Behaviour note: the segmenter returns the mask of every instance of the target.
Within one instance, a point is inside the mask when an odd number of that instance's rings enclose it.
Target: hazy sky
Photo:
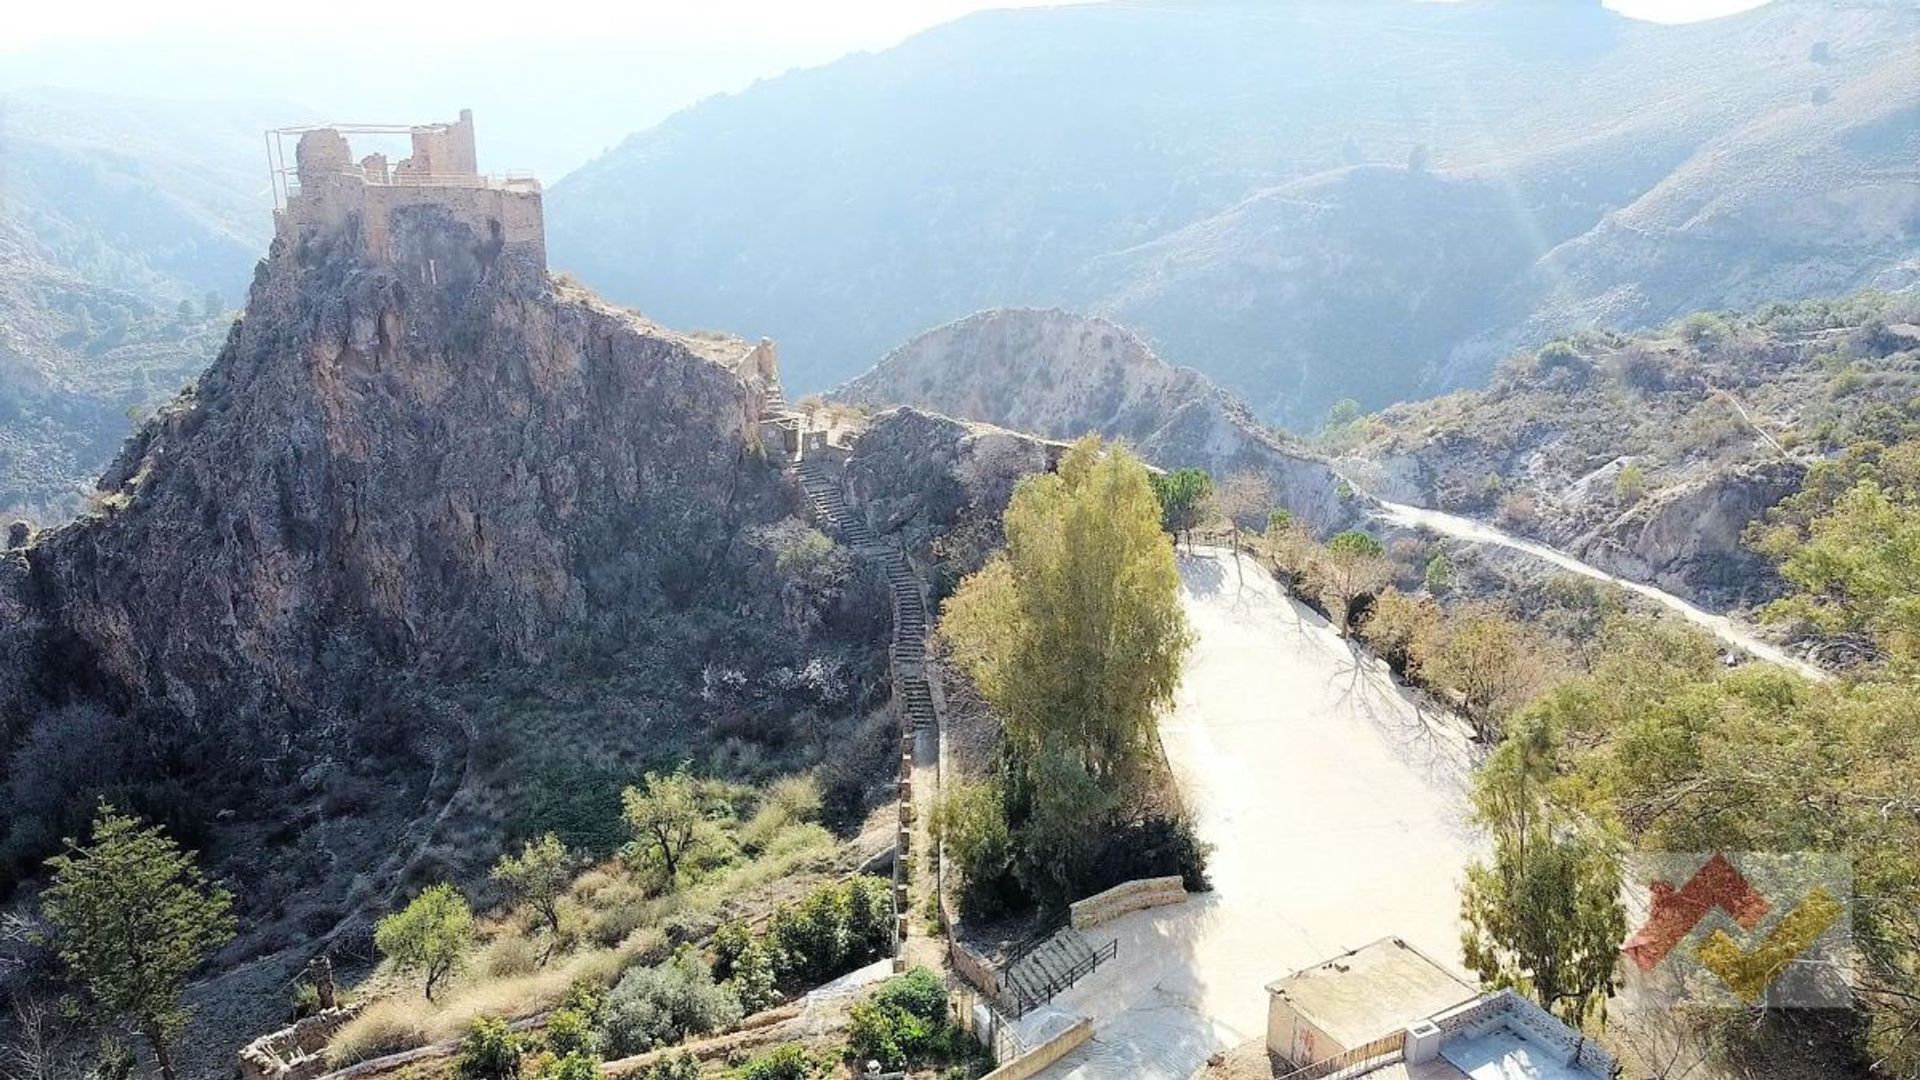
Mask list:
[[[883,49],[918,31],[981,9],[1038,6],[1059,0],[369,0],[23,0],[0,16],[0,90],[44,85],[139,97],[244,99],[283,103],[289,123],[324,119],[400,123],[451,116],[461,106],[475,109],[484,169],[529,168],[550,182],[630,134],[695,101],[797,68],[825,64],[851,51]],[[1766,0],[1605,0],[1608,7],[1635,17],[1684,22],[1745,10]]]
[[[886,46],[917,30],[979,9],[1036,6],[1059,0],[636,0],[627,4],[602,0],[546,0],[538,3],[459,0],[323,0],[319,3],[263,0],[74,0],[67,2],[20,4],[0,24],[0,48],[63,38],[125,37],[186,27],[208,30],[253,28],[308,33],[355,25],[387,32],[448,34],[470,38],[643,36],[689,43],[712,43],[745,37],[819,43],[843,51]],[[1747,10],[1768,0],[1605,0],[1606,6],[1633,17],[1665,22],[1685,22]],[[314,17],[316,9],[326,11],[324,23]]]

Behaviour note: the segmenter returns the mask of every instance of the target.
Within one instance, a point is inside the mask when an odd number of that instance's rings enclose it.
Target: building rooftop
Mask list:
[[[1270,994],[1285,999],[1295,1012],[1342,1045],[1356,1046],[1478,997],[1478,990],[1400,938],[1389,937],[1273,982],[1266,987]]]
[[[1531,1040],[1513,1028],[1501,1025],[1471,1035],[1452,1038],[1442,1044],[1439,1059],[1470,1080],[1607,1080],[1606,1076],[1593,1073],[1574,1062],[1564,1060],[1562,1055]]]

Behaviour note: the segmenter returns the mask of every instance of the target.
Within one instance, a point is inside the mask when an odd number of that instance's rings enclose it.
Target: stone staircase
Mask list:
[[[906,970],[911,901],[907,866],[913,853],[914,780],[922,735],[938,739],[937,715],[925,668],[928,621],[924,596],[907,558],[895,544],[881,540],[867,523],[847,505],[834,468],[827,460],[803,454],[793,466],[816,521],[835,533],[860,556],[879,560],[888,579],[893,617],[889,648],[891,678],[901,722],[899,771],[896,783],[898,826],[893,873],[893,906],[895,925],[894,971]]]
[[[1070,926],[1063,926],[1050,934],[1035,940],[1012,953],[1001,969],[1000,982],[1004,1007],[1017,1017],[1047,1002],[1117,954],[1117,940],[1097,948]]]
[[[920,584],[904,554],[895,545],[880,540],[868,524],[848,507],[829,463],[817,458],[803,458],[795,468],[815,517],[828,526],[860,554],[879,560],[887,577],[892,598],[893,628],[889,647],[896,693],[908,730],[931,728],[935,723],[934,706],[924,667],[927,654],[928,612]]]

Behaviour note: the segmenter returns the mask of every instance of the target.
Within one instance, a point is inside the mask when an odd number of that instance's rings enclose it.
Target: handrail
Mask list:
[[[1006,969],[1008,977],[1006,990],[1011,1000],[1006,1003],[1009,1012],[1017,1018],[1050,1001],[1060,993],[1071,987],[1083,977],[1096,971],[1101,963],[1117,958],[1118,942],[1117,938],[1097,948],[1089,949],[1089,956],[1071,961],[1062,972],[1044,977],[1034,985],[1014,977],[1011,965]]]

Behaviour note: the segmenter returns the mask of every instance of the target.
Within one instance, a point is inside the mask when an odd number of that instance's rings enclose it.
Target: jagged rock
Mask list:
[[[960,577],[977,569],[1000,542],[1000,518],[1021,477],[1053,468],[1067,446],[982,423],[958,420],[912,408],[898,408],[879,413],[855,444],[844,468],[849,501],[879,533],[895,535],[909,552],[935,569],[933,585],[936,595],[944,595]]]
[[[31,605],[53,621],[42,643],[51,669],[75,672],[49,694],[82,693],[134,708],[161,705],[186,717],[310,711],[326,698],[329,653],[432,674],[542,658],[563,632],[598,625],[623,605],[697,588],[712,545],[747,506],[761,516],[783,499],[775,471],[755,449],[755,397],[739,378],[684,339],[549,281],[531,252],[489,244],[443,208],[424,206],[393,214],[393,263],[364,260],[348,231],[276,242],[223,352],[196,388],[145,425],[101,480],[102,513],[45,533],[31,550]],[[634,567],[610,586],[611,570]]]
[[[1199,467],[1219,477],[1244,469],[1267,475],[1277,503],[1318,529],[1332,529],[1349,520],[1351,510],[1339,496],[1339,478],[1324,460],[1256,421],[1244,404],[1193,370],[1167,365],[1134,334],[1110,321],[1059,310],[995,309],[927,331],[887,355],[875,368],[834,393],[838,398],[871,406],[909,405],[1062,440],[1092,432],[1129,441],[1148,462],[1163,468]]]
[[[1735,599],[1754,596],[1756,583],[1770,580],[1774,572],[1766,559],[1743,542],[1747,528],[1780,500],[1798,489],[1805,468],[1794,461],[1755,463],[1667,489],[1610,523],[1602,532],[1574,545],[1575,552],[1592,564],[1620,576],[1649,582],[1678,595],[1712,599]]]

